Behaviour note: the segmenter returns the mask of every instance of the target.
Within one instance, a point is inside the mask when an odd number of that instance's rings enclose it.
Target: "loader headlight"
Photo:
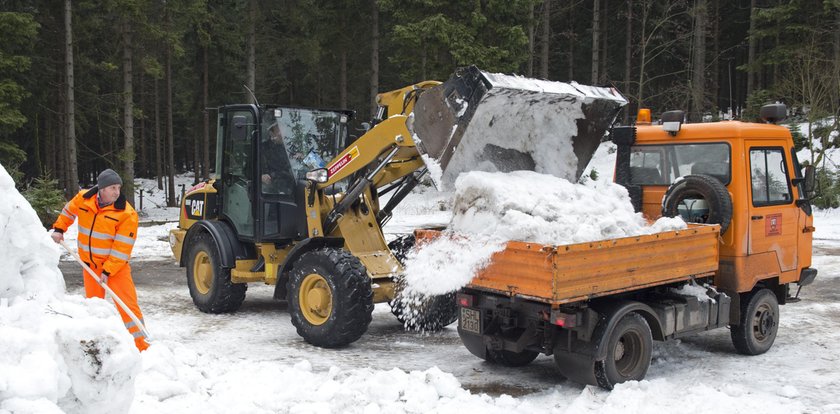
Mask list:
[[[305,176],[307,180],[313,181],[317,183],[324,183],[328,181],[328,172],[326,168],[320,168],[307,172]]]

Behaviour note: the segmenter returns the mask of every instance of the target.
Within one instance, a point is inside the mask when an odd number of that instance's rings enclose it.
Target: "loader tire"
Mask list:
[[[212,236],[206,232],[196,235],[190,246],[187,258],[186,269],[187,282],[192,299],[197,308],[202,312],[215,314],[233,312],[239,308],[244,300],[248,284],[242,283],[231,283],[230,269],[222,268],[219,251]]]
[[[728,191],[721,181],[711,176],[702,174],[692,174],[684,177],[670,186],[664,195],[661,214],[665,217],[675,217],[679,215],[678,206],[687,198],[702,198],[709,205],[709,214],[704,222],[708,224],[720,224],[720,235],[725,234],[731,222],[733,211],[732,199]]]
[[[403,294],[405,287],[405,282],[401,275],[395,278],[394,291],[394,297],[389,303],[392,313],[407,329],[428,332],[436,332],[451,324],[457,320],[459,310],[456,300],[456,292],[439,295],[431,295],[411,299],[420,302],[411,306],[411,310],[417,313],[410,316],[405,314],[405,298]],[[415,244],[415,235],[406,235],[389,242],[388,247],[399,261],[404,264],[407,256]]]
[[[745,355],[756,355],[763,354],[771,348],[778,332],[779,316],[779,310],[778,301],[774,293],[768,289],[761,289],[750,293],[742,294],[740,302],[741,306],[739,326],[731,326],[730,331],[732,342],[738,352]]]
[[[373,303],[373,293],[370,279],[365,268],[358,258],[343,249],[333,248],[322,248],[305,253],[295,262],[287,283],[287,297],[291,319],[299,335],[312,345],[327,348],[343,347],[359,339],[366,331],[372,319]]]

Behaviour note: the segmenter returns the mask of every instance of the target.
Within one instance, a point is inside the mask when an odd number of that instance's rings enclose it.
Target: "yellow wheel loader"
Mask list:
[[[612,89],[529,80],[523,88],[523,78],[487,73],[470,66],[457,71],[447,82],[427,81],[377,95],[380,111],[371,128],[352,143],[348,139],[348,122],[354,114],[349,111],[263,105],[230,105],[219,108],[215,177],[192,188],[182,197],[179,227],[171,231],[170,240],[175,257],[186,272],[191,297],[198,309],[211,314],[236,311],[245,298],[247,283],[257,282],[275,285],[275,299],[287,301],[292,322],[305,341],[320,347],[340,347],[358,340],[370,324],[374,302],[397,303],[403,266],[387,243],[382,230],[395,206],[410,192],[429,168],[436,183],[479,164],[482,169],[505,171],[534,167],[535,149],[522,144],[535,134],[552,135],[539,123],[524,123],[496,138],[481,132],[498,120],[519,113],[570,118],[576,164],[571,175],[581,173],[625,100]],[[429,299],[415,323],[436,330],[456,320],[458,311],[453,294]],[[395,241],[404,248],[412,247],[411,239]],[[474,118],[485,124],[479,128],[471,125]],[[402,320],[401,312],[395,307],[394,314]],[[382,206],[383,194],[391,195]]]

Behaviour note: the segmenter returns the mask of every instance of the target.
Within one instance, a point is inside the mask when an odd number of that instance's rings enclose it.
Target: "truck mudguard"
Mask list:
[[[596,327],[592,337],[594,339],[592,351],[593,361],[599,361],[603,360],[607,357],[606,350],[610,335],[617,323],[625,315],[631,312],[637,312],[647,321],[654,339],[662,340],[663,336],[661,328],[661,323],[655,311],[647,305],[643,303],[634,301],[605,301],[597,305],[593,304],[593,308],[601,315],[601,319]]]

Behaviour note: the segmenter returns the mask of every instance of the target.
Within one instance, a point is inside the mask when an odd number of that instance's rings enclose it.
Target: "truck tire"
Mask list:
[[[456,291],[442,295],[430,295],[419,298],[411,298],[413,304],[411,310],[417,313],[408,318],[404,312],[405,307],[403,293],[405,289],[405,283],[403,277],[399,276],[395,278],[394,291],[394,298],[389,303],[392,313],[407,329],[428,332],[436,332],[451,324],[457,320],[459,310],[456,300]],[[415,235],[404,235],[390,242],[388,246],[399,261],[404,264],[407,256],[415,244]]]
[[[721,236],[725,233],[731,223],[733,208],[731,197],[725,186],[717,179],[711,176],[702,174],[692,174],[684,177],[670,186],[664,195],[661,214],[665,217],[675,217],[679,215],[678,207],[686,198],[702,198],[709,205],[709,214],[704,223],[711,224],[719,224]]]
[[[372,319],[372,312],[374,308],[372,286],[366,270],[358,258],[341,248],[322,248],[302,254],[295,262],[288,281],[287,298],[291,320],[299,335],[312,345],[328,348],[341,347],[358,340],[366,331]]]
[[[213,238],[209,233],[203,232],[195,236],[189,248],[186,265],[187,282],[192,299],[197,308],[202,312],[215,314],[233,312],[239,308],[244,300],[247,287],[246,283],[231,283],[230,269],[221,268],[219,250]]]
[[[731,327],[730,332],[733,344],[738,352],[745,355],[756,355],[763,354],[771,348],[778,332],[779,312],[778,301],[774,293],[768,289],[764,288],[754,292],[742,294],[740,302],[741,306],[739,325]]]
[[[616,384],[633,380],[643,380],[650,365],[652,352],[652,337],[651,330],[646,320],[636,312],[632,312],[623,316],[615,326],[610,334],[607,343],[607,358],[602,361],[595,361],[594,368],[595,377],[599,386],[611,391]]]

